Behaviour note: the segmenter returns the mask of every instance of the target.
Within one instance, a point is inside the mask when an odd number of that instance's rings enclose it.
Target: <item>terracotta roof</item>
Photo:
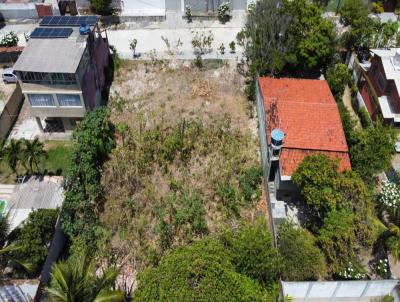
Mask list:
[[[327,155],[330,159],[339,159],[339,170],[340,172],[351,169],[351,166],[349,156],[347,152],[318,151],[313,150],[295,149],[290,149],[284,148],[281,153],[280,159],[281,163],[280,167],[281,169],[281,175],[291,176],[296,169],[299,163],[301,163],[305,157],[312,154],[321,153]]]
[[[281,175],[290,175],[305,156],[313,152],[324,151],[331,157],[336,157],[341,158],[341,170],[351,168],[347,145],[340,117],[336,103],[326,81],[318,80],[298,79],[282,78],[284,79],[264,78],[260,78],[259,83],[264,101],[264,106],[266,114],[267,138],[269,144],[270,140],[269,135],[273,128],[280,128],[285,133],[284,148],[282,152],[280,163],[282,171]]]

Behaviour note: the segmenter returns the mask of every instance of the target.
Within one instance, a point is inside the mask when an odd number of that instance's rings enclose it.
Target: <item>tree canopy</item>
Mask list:
[[[251,66],[251,72],[257,72],[272,75],[290,71],[294,73],[300,73],[304,71],[325,68],[329,62],[334,52],[336,36],[333,23],[328,19],[322,17],[322,10],[317,4],[304,0],[289,1],[285,0],[260,0],[255,3],[254,7],[250,9],[245,27],[238,35],[239,44],[244,46],[246,56]]]
[[[311,233],[299,226],[296,226],[288,221],[279,225],[278,236],[278,242],[279,250],[284,262],[284,267],[282,270],[282,278],[286,281],[296,281],[317,280],[324,277],[327,272],[324,255],[320,250],[316,244],[316,239]]]
[[[158,267],[148,269],[139,275],[138,286],[133,295],[133,301],[250,301],[263,301],[263,293],[259,284],[255,281],[246,276],[236,272],[235,267],[232,263],[229,251],[220,243],[215,239],[210,237],[176,249],[162,259]]]

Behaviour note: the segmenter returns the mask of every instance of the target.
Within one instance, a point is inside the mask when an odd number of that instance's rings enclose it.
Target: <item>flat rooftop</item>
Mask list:
[[[12,230],[19,226],[29,215],[29,213],[36,209],[53,209],[61,207],[64,197],[62,185],[63,178],[60,176],[45,176],[43,177],[32,177],[21,183],[13,186],[8,186],[9,191],[7,193],[6,187],[2,189],[3,193],[1,194],[2,198],[7,202],[7,208],[10,212],[10,230]]]
[[[78,67],[86,47],[88,35],[81,35],[79,31],[79,26],[58,25],[54,25],[50,27],[62,28],[72,28],[72,32],[67,38],[30,38],[24,50],[13,67],[16,71],[36,72],[55,73],[75,73]],[[40,25],[36,28],[45,29],[49,27]],[[69,16],[58,17],[61,18],[69,18]],[[91,30],[93,30],[94,26],[90,26]]]

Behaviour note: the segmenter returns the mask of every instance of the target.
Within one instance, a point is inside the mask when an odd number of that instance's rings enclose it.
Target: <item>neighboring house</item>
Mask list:
[[[263,167],[265,180],[274,184],[275,195],[277,199],[289,199],[297,194],[297,189],[290,179],[293,173],[306,156],[319,153],[325,154],[331,158],[339,160],[340,171],[351,169],[347,145],[340,117],[336,103],[326,81],[320,80],[296,79],[285,78],[279,79],[263,77],[258,80],[257,88],[257,107],[259,119],[259,130]],[[281,138],[276,137],[271,140],[272,132],[283,134]],[[284,136],[283,143],[278,141]]]
[[[393,48],[389,49],[371,49],[372,59],[368,62],[359,63],[355,58],[351,66],[359,76],[356,77],[360,93],[358,95],[361,105],[365,105],[372,119],[383,118],[385,123],[400,126],[400,98],[399,94],[400,88],[400,48]]]
[[[51,124],[58,124],[65,130],[73,129],[78,121],[83,117],[86,112],[101,104],[102,98],[102,92],[106,82],[105,74],[109,61],[109,47],[106,32],[101,30],[98,24],[98,17],[94,16],[54,16],[41,19],[40,26],[33,31],[27,44],[14,66],[22,91],[30,105],[30,113],[36,120],[42,131],[45,127],[42,120]]]

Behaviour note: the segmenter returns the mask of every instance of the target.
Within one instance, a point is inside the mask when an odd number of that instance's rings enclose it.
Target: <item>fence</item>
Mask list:
[[[0,114],[0,138],[6,138],[17,118],[24,99],[20,86],[17,83],[16,88],[11,96],[8,100],[3,110]]]
[[[387,295],[391,295],[395,298],[395,302],[399,302],[399,298],[396,291],[398,280],[369,280],[367,281],[339,281],[305,282],[281,282],[282,293],[285,296],[291,297],[293,302],[343,302],[347,301],[358,302],[362,302],[373,301],[373,299],[381,298]]]

